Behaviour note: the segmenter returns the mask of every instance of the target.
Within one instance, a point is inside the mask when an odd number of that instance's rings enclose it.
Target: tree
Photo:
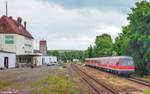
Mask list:
[[[96,57],[103,56],[111,56],[113,52],[113,43],[110,35],[106,34],[102,34],[102,35],[96,37],[95,45],[94,49],[95,55]]]
[[[83,51],[75,50],[67,50],[63,51],[59,50],[55,50],[53,51],[48,51],[48,55],[57,56],[57,57],[59,61],[63,61],[65,63],[74,61],[73,60],[73,59],[77,59],[81,61],[83,61],[84,57],[84,55]]]
[[[59,52],[57,51],[53,51],[52,50],[51,55],[55,56],[59,56]]]
[[[130,24],[123,28],[123,32],[116,40],[115,47],[118,53],[118,54],[123,55],[128,55],[134,57],[135,64],[137,67],[137,68],[136,72],[142,75],[146,74],[150,74],[150,2],[146,1],[136,2],[136,7],[134,8],[132,8],[132,12],[130,13],[128,19],[129,23]]]
[[[124,32],[120,34],[115,40],[114,49],[117,53],[117,55],[127,55],[129,48],[128,47],[130,39],[130,38],[127,34],[126,32],[128,31],[128,27],[123,27],[123,31],[121,32]]]
[[[94,57],[94,50],[92,46],[90,45],[86,51],[85,50],[84,55],[86,58],[90,58]]]

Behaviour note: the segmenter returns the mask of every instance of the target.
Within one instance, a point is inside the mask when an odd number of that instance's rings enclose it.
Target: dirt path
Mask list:
[[[79,87],[75,84],[71,82],[67,79],[73,79],[70,77],[68,77],[68,75],[66,72],[67,69],[60,66],[51,66],[47,67],[42,67],[36,68],[30,69],[32,68],[21,68],[15,69],[1,70],[0,73],[0,94],[54,94],[51,92],[55,92],[55,94],[59,94],[61,93],[57,93],[62,91],[62,92],[61,94],[73,94],[68,92],[75,92],[73,93],[76,94],[82,94]],[[56,87],[60,87],[60,89],[58,88]],[[68,93],[63,93],[64,92],[66,92]],[[58,82],[60,83],[57,83]]]
[[[0,70],[0,94],[93,94],[93,92],[88,86],[81,78],[78,74],[76,74],[72,68],[68,65],[65,68],[61,66],[51,66],[47,67],[47,66],[36,68],[30,69],[32,68],[20,68],[16,69]],[[126,80],[122,78],[122,79],[116,76],[112,76],[110,75],[97,70],[86,67],[82,67],[84,70],[92,74],[98,78],[98,79],[102,79],[111,85],[126,92],[123,94],[143,94],[143,91],[148,88],[143,86]]]

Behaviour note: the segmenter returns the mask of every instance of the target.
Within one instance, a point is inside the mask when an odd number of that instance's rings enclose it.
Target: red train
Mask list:
[[[135,70],[134,61],[133,63],[133,58],[128,56],[118,56],[114,57],[109,57],[93,58],[89,58],[85,59],[86,65],[89,66],[99,68],[104,70],[107,71],[118,74],[130,74],[134,72]]]

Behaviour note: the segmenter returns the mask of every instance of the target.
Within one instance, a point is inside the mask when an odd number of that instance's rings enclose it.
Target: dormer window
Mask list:
[[[19,27],[19,30],[21,30],[21,26],[19,25],[18,29]]]
[[[0,24],[0,30],[6,30],[7,28],[8,27],[4,24]]]
[[[0,26],[0,30],[3,30],[3,28],[1,24]]]

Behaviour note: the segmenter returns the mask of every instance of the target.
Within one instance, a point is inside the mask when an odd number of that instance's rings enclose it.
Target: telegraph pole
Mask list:
[[[6,5],[6,16],[8,16],[8,9],[7,0],[5,1]]]

